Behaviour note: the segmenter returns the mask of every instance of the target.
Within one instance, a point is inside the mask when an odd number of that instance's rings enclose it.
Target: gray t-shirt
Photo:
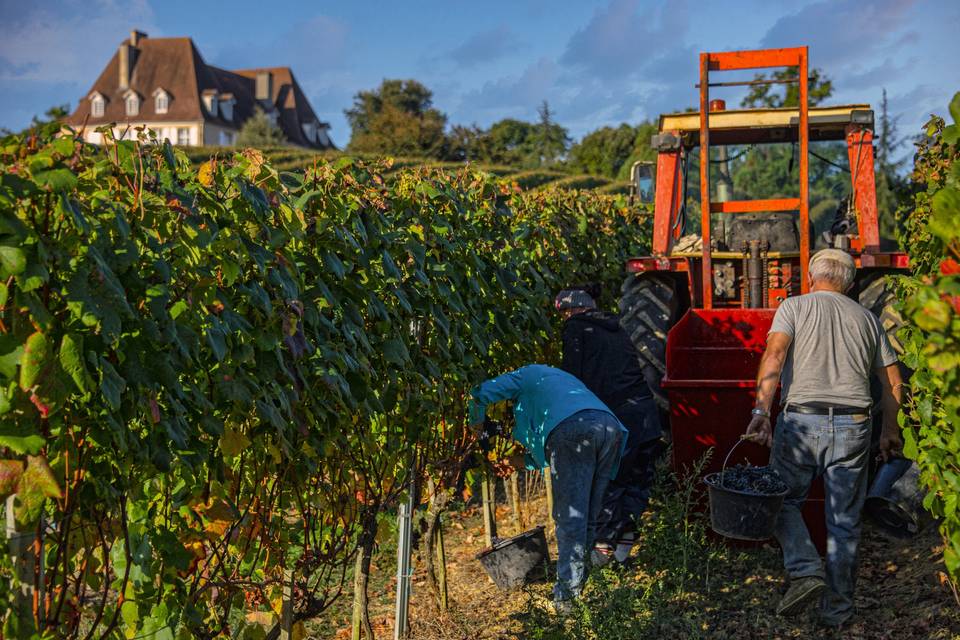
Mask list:
[[[825,291],[787,298],[778,308],[769,332],[788,334],[792,339],[781,376],[782,387],[781,398],[784,403],[799,404],[823,403],[831,405],[866,407],[871,404],[870,377],[872,370],[888,366],[898,361],[878,319],[855,301],[840,293]]]

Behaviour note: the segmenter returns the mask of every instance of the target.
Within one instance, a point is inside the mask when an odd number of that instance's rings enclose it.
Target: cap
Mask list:
[[[596,308],[596,304],[593,298],[589,294],[582,290],[576,289],[560,290],[555,299],[555,305],[557,310],[562,310],[580,308],[585,308],[592,309]]]

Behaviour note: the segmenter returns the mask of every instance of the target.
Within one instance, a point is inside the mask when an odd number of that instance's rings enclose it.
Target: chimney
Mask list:
[[[256,76],[255,98],[258,100],[270,101],[272,97],[272,73],[268,71],[259,71]]]
[[[137,30],[131,30],[129,41],[121,44],[118,51],[119,73],[119,89],[125,89],[129,88],[131,76],[138,52],[137,48],[141,41],[148,35]]]
[[[129,88],[130,75],[131,67],[132,47],[125,42],[120,45],[118,52],[119,74],[119,88],[124,90]]]

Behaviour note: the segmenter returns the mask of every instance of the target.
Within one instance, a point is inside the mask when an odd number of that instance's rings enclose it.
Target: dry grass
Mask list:
[[[786,586],[776,546],[732,549],[704,537],[700,515],[685,531],[673,492],[656,499],[645,523],[644,546],[636,550],[631,568],[594,571],[580,609],[564,621],[549,612],[550,584],[539,584],[507,594],[496,589],[473,556],[483,548],[482,522],[476,507],[446,517],[450,610],[441,614],[430,599],[421,562],[416,562],[411,610],[412,638],[421,640],[580,639],[615,640],[619,638],[734,638],[738,640],[837,637],[856,639],[944,639],[960,637],[960,609],[943,575],[940,538],[933,528],[907,544],[892,541],[868,524],[864,530],[856,617],[850,627],[834,635],[819,626],[813,615],[787,620],[773,615],[775,603]],[[372,610],[378,638],[393,638],[394,550],[386,548],[378,559]],[[349,609],[340,608],[338,619],[313,628],[315,637],[349,638]],[[524,515],[527,526],[548,522],[543,498],[528,502]],[[511,534],[509,509],[499,506],[497,513],[503,535]],[[550,536],[551,550],[555,557],[555,542]]]

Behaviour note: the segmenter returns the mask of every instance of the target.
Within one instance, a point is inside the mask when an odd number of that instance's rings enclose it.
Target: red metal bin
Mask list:
[[[666,374],[662,382],[670,402],[670,422],[673,444],[673,469],[680,474],[691,468],[712,447],[714,452],[703,474],[719,471],[725,455],[745,431],[755,399],[755,379],[775,309],[690,309],[669,332],[667,343]],[[816,480],[804,508],[804,517],[814,542],[822,552],[825,547],[824,499],[821,480]],[[747,461],[755,465],[766,465],[770,450],[754,443],[743,443],[730,460],[730,465]],[[774,406],[772,418],[775,424],[778,406]]]

